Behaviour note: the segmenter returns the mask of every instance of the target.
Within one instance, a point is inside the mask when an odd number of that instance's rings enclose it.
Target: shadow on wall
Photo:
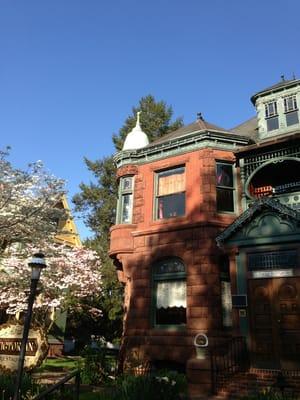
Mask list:
[[[220,258],[223,253],[216,245],[215,238],[236,216],[221,215],[216,212],[216,190],[215,161],[209,152],[206,161],[206,167],[197,183],[187,189],[186,206],[187,211],[184,217],[165,219],[147,234],[135,232],[133,236],[134,247],[132,253],[118,254],[114,262],[125,285],[124,318],[124,333],[121,351],[122,367],[128,368],[130,363],[138,366],[151,364],[158,367],[172,363],[178,370],[182,369],[188,359],[196,356],[193,340],[197,333],[205,332],[209,339],[210,345],[223,340],[231,334],[230,330],[223,330],[221,299]],[[184,265],[185,271],[170,270],[158,280],[155,268],[161,263],[176,259]],[[185,292],[186,302],[158,311],[158,302],[163,303],[160,296],[172,297],[172,293],[177,293],[177,300]],[[184,308],[186,323],[170,324],[171,313],[176,314],[179,322],[183,322],[182,312]],[[182,283],[184,275],[184,288]]]

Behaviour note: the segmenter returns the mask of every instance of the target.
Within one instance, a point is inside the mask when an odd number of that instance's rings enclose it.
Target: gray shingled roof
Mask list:
[[[211,132],[217,132],[223,134],[243,136],[245,137],[246,135],[241,133],[231,132],[214,124],[213,124],[202,119],[198,119],[192,123],[182,127],[175,131],[171,132],[156,140],[150,143],[148,146],[151,146],[170,141],[174,139],[186,136],[194,133]]]
[[[255,116],[231,129],[229,131],[235,134],[251,137],[250,138],[255,141],[258,139],[258,128],[257,117]]]
[[[289,80],[284,80],[258,92],[251,97],[251,100],[254,105],[256,100],[259,96],[272,92],[293,86],[300,84],[300,80],[298,79],[293,79]]]
[[[171,132],[156,140],[151,143],[151,145],[160,143],[184,136],[185,136],[192,133],[212,130],[220,132],[229,132],[222,128],[217,126],[201,119],[199,119],[194,122],[188,125],[182,127],[175,131]]]

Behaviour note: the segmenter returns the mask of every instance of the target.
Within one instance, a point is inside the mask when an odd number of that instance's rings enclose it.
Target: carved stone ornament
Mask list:
[[[23,331],[23,325],[15,322],[0,325],[0,371],[7,372],[12,372],[17,371]],[[48,344],[46,336],[40,328],[34,327],[29,332],[28,341],[27,341],[24,365],[24,370],[30,370],[37,366],[39,366],[46,356],[48,351]]]
[[[224,242],[238,230],[243,228],[245,224],[252,220],[256,214],[264,209],[268,209],[276,211],[278,214],[287,218],[290,218],[298,223],[300,222],[300,213],[296,210],[289,207],[272,198],[268,197],[262,197],[257,200],[244,212],[230,225],[220,234],[216,238],[217,245],[220,247],[222,246]]]
[[[122,167],[117,170],[117,178],[119,178],[123,176],[130,175],[136,175],[138,171],[138,169],[136,165],[127,165]]]

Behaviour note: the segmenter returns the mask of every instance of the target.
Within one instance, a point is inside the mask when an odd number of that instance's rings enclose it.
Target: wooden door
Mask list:
[[[275,300],[275,318],[277,319],[277,323],[279,348],[279,355],[281,367],[285,369],[298,369],[300,365],[300,277],[296,278],[287,278],[273,279],[273,283]]]
[[[251,350],[252,362],[254,366],[262,368],[295,368],[300,367],[300,278],[275,278],[271,279],[255,279],[249,280],[249,304],[251,339]]]
[[[261,368],[276,368],[278,365],[279,357],[277,351],[278,348],[276,340],[274,321],[274,313],[272,301],[272,279],[254,279],[249,281],[249,307],[251,336],[251,361],[254,366]]]

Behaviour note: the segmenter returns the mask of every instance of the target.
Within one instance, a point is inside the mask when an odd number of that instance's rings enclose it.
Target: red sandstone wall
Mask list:
[[[183,363],[195,354],[193,346],[193,336],[200,331],[207,331],[211,338],[226,335],[222,330],[220,292],[220,281],[218,265],[218,256],[220,252],[215,243],[215,236],[235,219],[236,215],[217,214],[215,201],[216,195],[215,160],[234,161],[232,153],[209,149],[197,151],[139,166],[127,166],[119,169],[118,175],[135,174],[133,225],[115,225],[111,231],[111,254],[122,264],[121,280],[126,284],[125,303],[124,340],[127,341],[128,347],[139,348],[144,357],[154,360],[168,359]],[[182,259],[186,267],[187,275],[187,324],[185,331],[156,329],[151,326],[151,267],[157,259],[176,256]],[[154,172],[160,170],[185,164],[186,170],[186,213],[184,217],[171,218],[159,221],[153,221],[154,181]]]

